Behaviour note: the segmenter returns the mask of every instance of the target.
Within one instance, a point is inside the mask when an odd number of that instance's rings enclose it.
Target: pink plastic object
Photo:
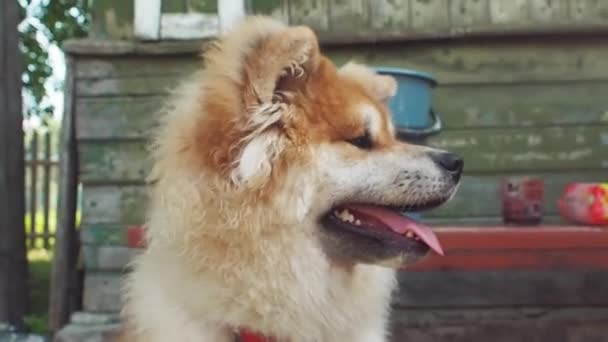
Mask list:
[[[574,223],[590,225],[608,225],[608,183],[572,183],[567,186],[558,201],[558,205],[559,211],[563,218]]]

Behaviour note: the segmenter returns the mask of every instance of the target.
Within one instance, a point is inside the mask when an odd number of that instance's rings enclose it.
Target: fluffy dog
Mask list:
[[[154,143],[151,198],[146,235],[147,249],[135,260],[126,284],[124,341],[193,341],[231,341],[236,330],[245,329],[283,341],[386,341],[390,296],[396,284],[394,269],[416,261],[431,250],[442,253],[433,232],[398,214],[403,209],[414,210],[437,206],[454,195],[464,163],[454,154],[397,141],[387,102],[396,92],[396,81],[360,64],[350,63],[338,68],[321,53],[315,33],[306,27],[289,27],[266,17],[248,17],[204,52],[204,68],[176,89],[165,109]]]

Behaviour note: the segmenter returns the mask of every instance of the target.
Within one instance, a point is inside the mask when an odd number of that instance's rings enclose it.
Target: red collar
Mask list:
[[[245,329],[241,329],[239,332],[240,338],[240,342],[274,342],[276,341],[272,338],[268,337],[251,332]]]

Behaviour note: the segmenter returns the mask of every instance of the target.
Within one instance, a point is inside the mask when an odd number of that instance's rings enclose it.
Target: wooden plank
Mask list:
[[[80,231],[80,240],[82,244],[98,246],[127,246],[128,244],[127,231],[129,226],[120,224],[86,224],[81,226]]]
[[[477,217],[502,217],[501,192],[501,182],[504,177],[512,177],[516,174],[500,174],[478,175],[465,173],[458,191],[452,200],[438,208],[424,213],[424,217],[430,219],[442,218],[463,219],[469,219]],[[576,171],[564,173],[552,172],[528,172],[520,175],[539,178],[543,180],[545,188],[543,207],[544,217],[558,216],[557,200],[562,193],[566,185],[573,182],[596,182],[605,181],[607,170],[597,170],[595,171]]]
[[[44,219],[43,226],[43,245],[45,249],[50,249],[50,240],[51,236],[50,231],[50,220],[51,196],[51,163],[47,163],[43,165],[43,184],[42,188],[43,194],[43,215]],[[44,136],[44,145],[43,157],[45,161],[51,161],[51,147],[52,149],[51,140],[51,133],[49,130]]]
[[[495,226],[504,224],[503,216],[479,216],[453,217],[447,216],[443,217],[421,216],[421,221],[426,224],[433,227],[437,227],[449,225],[452,226]],[[569,224],[560,215],[544,215],[542,218],[542,224],[557,225],[564,225]]]
[[[127,246],[133,248],[138,248],[142,246],[143,240],[143,229],[138,225],[114,224],[84,224],[81,228],[81,232],[80,237],[83,244],[98,246]]]
[[[330,9],[328,0],[291,0],[289,3],[289,22],[293,25],[306,25],[318,31],[327,31],[329,28],[329,13]]]
[[[433,92],[433,106],[436,112],[441,116],[445,129],[487,127],[510,127],[608,123],[608,99],[605,95],[608,91],[608,82],[561,82],[559,83],[525,84],[495,84],[452,86],[440,86]]]
[[[525,250],[493,251],[481,251],[453,252],[446,258],[442,259],[433,256],[424,262],[411,267],[412,270],[437,270],[444,271],[449,270],[478,271],[482,270],[523,269],[533,270],[544,269],[565,269],[576,270],[580,268],[600,270],[606,274],[608,261],[608,251],[604,249],[591,250],[575,249],[554,250],[542,251],[525,249]]]
[[[188,40],[210,38],[216,37],[220,29],[220,23],[217,14],[193,13],[162,13],[161,20],[160,39],[167,40],[171,39],[180,40]]]
[[[399,309],[392,312],[391,341],[442,342],[494,341],[509,342],[514,341],[559,342],[577,342],[604,341],[608,333],[608,310],[602,307],[570,308],[544,308],[536,308],[460,309]]]
[[[564,20],[568,18],[568,4],[567,0],[530,0],[530,16],[532,20],[537,21],[544,21],[548,22],[555,21]]]
[[[444,0],[411,0],[412,26],[415,29],[423,31],[435,28],[442,28],[449,27],[450,23],[449,12],[449,7]]]
[[[569,9],[570,15],[573,19],[583,21],[589,21],[593,19],[608,19],[608,2],[600,0],[569,0]]]
[[[428,140],[428,144],[435,147],[452,151],[461,155],[465,159],[465,173],[488,172],[532,172],[536,170],[563,170],[599,169],[608,168],[608,155],[605,151],[608,147],[608,126],[604,125],[588,126],[579,125],[573,126],[506,128],[448,130]],[[96,183],[120,181],[125,182],[142,182],[149,172],[151,165],[145,141],[84,142],[79,145],[81,180],[86,183]]]
[[[439,135],[429,139],[429,145],[452,151],[461,155],[465,161],[465,169],[466,173],[475,172],[520,171],[547,170],[571,170],[608,168],[608,126],[557,126],[555,127],[516,128],[473,130],[460,130],[446,131]]]
[[[178,84],[180,76],[155,76],[153,77],[141,77],[110,79],[105,78],[97,79],[86,79],[76,80],[76,90],[79,97],[117,96],[130,96],[166,94],[169,90]]]
[[[604,80],[608,79],[608,38],[595,36],[579,37],[564,37],[546,37],[541,41],[531,38],[481,39],[474,42],[458,40],[436,42],[424,42],[401,45],[366,45],[354,47],[341,47],[327,48],[326,51],[333,60],[340,65],[352,59],[375,66],[385,66],[407,68],[429,72],[437,79],[440,85],[465,84],[492,84],[561,81]]]
[[[474,307],[559,306],[591,306],[608,305],[608,292],[604,290],[608,284],[608,272],[579,270],[569,271],[541,271],[537,270],[519,271],[478,271],[474,272],[442,271],[412,273],[408,272],[400,272],[399,276],[400,284],[400,289],[395,299],[395,306],[402,308],[451,308]]]
[[[560,251],[574,249],[584,251],[594,251],[600,249],[608,250],[608,227],[576,226],[506,226],[463,227],[442,227],[436,230],[445,246],[446,252],[460,253],[467,252],[488,252],[533,250],[541,252],[556,250]],[[608,269],[608,263],[600,266]]]
[[[130,263],[137,254],[142,250],[123,246],[105,246],[83,245],[82,252],[85,268],[88,272],[96,270],[101,271],[127,271]]]
[[[19,329],[24,329],[24,320],[28,307],[28,268],[26,255],[24,219],[25,215],[25,195],[24,191],[25,183],[24,176],[25,172],[24,159],[22,104],[21,87],[22,57],[19,48],[19,35],[17,27],[20,21],[19,4],[14,1],[1,1],[0,6],[0,322],[5,322],[14,326]]]
[[[578,126],[567,126],[518,128],[495,128],[480,130],[469,129],[457,130],[449,130],[428,140],[428,144],[435,147],[452,151],[459,154],[465,159],[465,173],[486,172],[532,172],[536,170],[565,170],[600,169],[608,167],[608,156],[605,152],[608,147],[608,126]],[[86,183],[125,182],[143,182],[149,172],[151,165],[146,141],[83,142],[79,145],[81,180]]]
[[[488,0],[452,0],[450,3],[450,15],[451,25],[457,27],[465,27],[477,25],[484,25],[490,23],[489,10],[489,4]]]
[[[38,147],[39,145],[38,132],[34,131],[32,135],[32,139],[30,143],[31,158],[34,162],[30,166],[30,170],[29,177],[30,175],[29,190],[29,212],[30,222],[29,243],[29,247],[34,247],[36,244],[36,235],[38,204],[38,166],[36,162],[38,159]]]
[[[190,74],[198,67],[202,66],[202,61],[194,55],[164,56],[157,56],[151,55],[144,57],[127,56],[123,57],[96,57],[78,58],[75,67],[75,78],[80,79],[123,78],[140,77],[177,76],[181,76]]]
[[[76,112],[79,119],[77,122],[77,137],[80,140],[101,139],[129,139],[149,137],[152,129],[156,128],[157,122],[157,115],[165,97],[158,95],[151,96],[125,97],[76,98]]]
[[[96,326],[117,323],[121,323],[121,315],[118,313],[91,313],[80,311],[74,313],[71,317],[70,321],[72,324],[92,326]]]
[[[608,308],[604,307],[512,307],[478,308],[464,307],[462,308],[439,308],[435,309],[419,308],[409,308],[405,310],[398,308],[393,312],[393,318],[401,324],[412,328],[419,327],[426,327],[449,326],[471,324],[490,324],[501,323],[514,324],[527,321],[544,322],[577,321],[588,322],[608,319]],[[469,340],[473,341],[485,341],[483,340]],[[506,339],[500,341],[510,341]]]
[[[171,41],[143,42],[135,40],[103,40],[90,38],[79,39],[69,39],[63,42],[62,47],[68,54],[81,57],[96,57],[105,56],[109,57],[158,56],[189,56],[193,57],[200,53],[201,49],[210,39],[193,40]]]
[[[140,224],[145,221],[145,212],[147,200],[147,192],[145,187],[136,185],[126,186],[109,185],[103,186],[90,186],[83,187],[82,224],[107,223]]]
[[[375,1],[373,7],[372,5],[370,10],[371,22],[371,28],[375,30],[402,32],[405,29],[410,27],[410,17],[409,0],[378,0],[380,1]]]
[[[350,32],[354,30],[368,30],[370,25],[370,19],[369,15],[370,9],[370,5],[368,1],[362,0],[328,0],[330,8],[329,26],[332,32]]]
[[[51,275],[49,315],[49,327],[53,333],[57,331],[68,322],[70,315],[80,300],[77,295],[79,287],[76,277],[76,269],[78,242],[76,231],[76,216],[78,193],[77,158],[73,104],[75,94],[74,89],[73,58],[67,57],[66,82],[64,96],[64,111],[62,121],[60,148],[61,153],[59,171],[59,198],[53,262],[53,270]]]
[[[489,0],[491,21],[494,23],[509,23],[520,22],[528,20],[529,16],[529,4],[528,0],[513,0],[509,1],[497,0]]]
[[[429,220],[436,219],[457,220],[477,218],[487,221],[489,216],[501,220],[500,180],[506,176],[513,176],[512,174],[486,175],[465,175],[461,185],[456,195],[451,201],[436,209],[424,213],[424,217]],[[126,222],[132,224],[143,224],[143,208],[146,202],[146,197],[143,187],[132,186],[123,188],[116,186],[84,186],[84,220],[90,222]],[[531,172],[522,175],[538,177],[544,180],[545,184],[544,216],[548,219],[558,214],[556,201],[566,184],[577,181],[605,181],[605,171],[598,170],[585,172],[578,171],[570,173]],[[126,207],[136,210],[132,213],[128,210],[121,210]],[[481,198],[485,200],[471,201],[471,198]],[[127,237],[121,237],[123,241]]]
[[[289,1],[285,0],[249,0],[251,11],[254,14],[258,14],[270,16],[279,20],[287,24],[289,23]]]
[[[439,113],[446,129],[461,128],[496,127],[516,127],[523,126],[608,123],[608,99],[604,94],[608,93],[608,82],[567,82],[561,83],[526,84],[500,84],[439,86],[433,93],[433,104],[435,111]],[[147,133],[155,126],[156,122],[154,113],[160,108],[163,96],[151,95],[152,96],[83,98],[76,98],[77,133],[78,139],[141,138],[149,137]]]
[[[94,313],[101,312],[117,312],[121,310],[122,306],[121,290],[124,273],[118,272],[86,272],[84,282],[85,286],[83,296],[83,308],[85,311]]]
[[[147,147],[147,142],[139,140],[135,141],[84,142],[79,143],[80,171],[80,178],[83,183],[98,183],[119,181],[128,182],[143,182],[151,170],[151,161]]]

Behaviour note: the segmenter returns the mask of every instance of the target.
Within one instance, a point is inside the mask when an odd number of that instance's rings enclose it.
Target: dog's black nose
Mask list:
[[[463,159],[459,156],[455,154],[447,152],[443,152],[441,153],[436,153],[432,154],[432,158],[434,162],[440,166],[452,176],[455,181],[459,181],[463,169],[464,163]]]

